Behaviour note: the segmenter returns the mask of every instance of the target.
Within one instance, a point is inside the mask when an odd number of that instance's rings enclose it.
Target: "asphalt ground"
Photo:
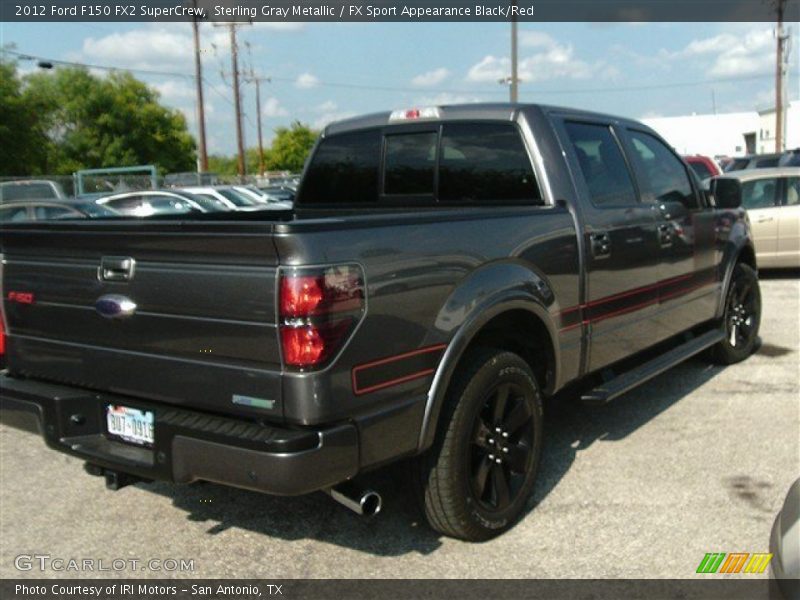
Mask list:
[[[762,349],[744,363],[725,368],[708,365],[700,357],[675,368],[601,409],[590,409],[568,402],[548,407],[544,461],[528,514],[512,531],[484,544],[469,544],[440,536],[427,529],[416,509],[400,466],[371,475],[368,483],[383,493],[384,511],[374,519],[362,520],[320,493],[298,498],[276,498],[211,484],[177,486],[160,483],[131,485],[117,492],[106,491],[101,479],[86,476],[79,460],[48,450],[37,436],[0,426],[0,577],[89,577],[426,578],[691,578],[706,552],[767,552],[771,524],[791,483],[800,473],[800,283],[797,273],[764,275]],[[127,561],[122,571],[82,572],[15,568],[15,558],[22,555],[101,560],[108,567],[115,558]],[[176,572],[147,568],[148,560],[193,559],[193,571]]]

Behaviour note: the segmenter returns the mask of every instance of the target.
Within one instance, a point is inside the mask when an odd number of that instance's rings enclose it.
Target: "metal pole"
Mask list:
[[[262,135],[262,115],[260,97],[260,78],[254,78],[256,85],[257,130],[258,134],[259,167],[259,175],[263,176],[265,169]]]
[[[776,120],[775,143],[775,152],[783,152],[783,130],[784,126],[783,103],[783,64],[784,42],[783,28],[784,6],[785,0],[777,0],[777,31],[776,72]]]
[[[238,51],[236,39],[236,24],[231,22],[230,27],[231,56],[235,111],[238,155],[238,173],[241,180],[245,174],[245,158],[241,112],[241,103],[239,82],[238,59]]]
[[[510,93],[510,102],[515,104],[518,100],[518,59],[517,36],[517,27],[518,25],[516,15],[512,15],[511,28],[511,70]],[[516,2],[513,3],[516,7]]]
[[[199,172],[208,172],[208,162],[206,140],[205,118],[202,79],[202,67],[200,54],[199,31],[199,25],[196,17],[192,20],[193,29],[195,61],[195,75],[198,112],[197,116],[198,128],[198,134]],[[197,7],[197,2],[194,0],[194,6]]]

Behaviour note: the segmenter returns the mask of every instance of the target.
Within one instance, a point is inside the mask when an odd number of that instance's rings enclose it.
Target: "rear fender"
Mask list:
[[[553,291],[545,277],[526,265],[518,262],[490,263],[478,270],[460,284],[452,293],[436,317],[436,329],[447,340],[448,346],[436,371],[427,399],[419,441],[419,451],[426,449],[433,443],[444,398],[454,372],[471,342],[487,323],[496,317],[509,311],[524,310],[537,318],[546,326],[550,339],[547,343],[557,343],[557,331],[546,308],[556,300]],[[559,371],[559,358],[558,349],[554,347],[551,352],[555,358],[553,381],[558,381]]]

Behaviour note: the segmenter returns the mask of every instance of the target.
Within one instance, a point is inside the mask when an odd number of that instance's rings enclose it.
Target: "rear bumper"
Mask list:
[[[132,474],[142,478],[183,483],[204,480],[279,495],[298,495],[329,487],[352,477],[357,473],[359,461],[359,440],[355,424],[345,424],[323,429],[295,429],[281,428],[124,397],[0,375],[0,421],[14,427],[40,433],[50,447],[108,470]],[[109,404],[128,406],[155,412],[155,441],[152,449],[113,440],[106,435],[105,408]]]

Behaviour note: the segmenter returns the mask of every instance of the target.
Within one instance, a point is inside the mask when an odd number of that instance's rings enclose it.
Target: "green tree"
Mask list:
[[[301,171],[310,152],[319,134],[306,125],[296,120],[288,127],[278,127],[275,131],[276,135],[268,151],[265,155],[266,169],[271,170],[286,170],[294,172]]]
[[[234,175],[238,174],[237,160],[235,156],[232,157],[219,155],[209,155],[208,158],[209,172],[221,175]]]
[[[26,78],[22,101],[39,114],[42,131],[46,132],[46,169],[53,174],[67,174],[81,168],[97,168],[154,164],[162,173],[195,170],[195,143],[187,128],[185,119],[179,111],[160,105],[158,93],[128,73],[115,72],[105,77],[98,77],[81,68],[59,68],[51,73],[35,73]]]
[[[18,75],[15,63],[0,60],[0,141],[0,175],[8,176],[38,174],[37,167],[44,161],[44,145],[46,141],[38,125],[38,116],[34,109],[27,104],[23,94],[22,83]]]

